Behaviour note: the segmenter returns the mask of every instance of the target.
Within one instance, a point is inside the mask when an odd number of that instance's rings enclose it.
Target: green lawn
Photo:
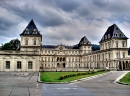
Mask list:
[[[96,72],[92,74],[84,75],[79,76],[71,77],[61,80],[59,80],[60,76],[62,76],[68,74],[72,74],[81,73],[85,73],[83,72],[41,72],[40,75],[40,80],[44,82],[68,82],[79,79],[88,77],[100,74],[107,72],[109,71],[104,71],[102,72]]]
[[[128,72],[120,81],[120,82],[124,82],[125,83],[130,84],[130,72]]]

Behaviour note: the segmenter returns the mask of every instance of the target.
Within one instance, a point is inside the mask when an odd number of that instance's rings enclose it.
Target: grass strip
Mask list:
[[[129,72],[119,81],[125,83],[130,84],[130,72]]]
[[[88,77],[100,74],[108,72],[109,71],[97,71],[99,72],[90,73],[92,74],[82,75],[71,77],[66,78],[62,80],[60,80],[60,77],[64,75],[73,74],[84,73],[86,72],[41,72],[40,76],[40,80],[44,82],[69,82],[74,80],[78,80],[79,79]]]

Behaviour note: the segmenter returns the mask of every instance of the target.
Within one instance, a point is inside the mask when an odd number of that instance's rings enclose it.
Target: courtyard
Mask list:
[[[61,96],[62,93],[62,96],[129,96],[130,92],[130,88],[129,85],[123,85],[115,83],[114,82],[116,79],[125,73],[127,72],[125,71],[112,71],[108,73],[109,74],[99,76],[94,78],[85,79],[82,81],[72,83],[64,84],[53,84],[37,83],[37,81],[38,73],[36,72],[1,72],[0,75],[0,95],[3,96]]]
[[[38,72],[33,73],[35,72],[0,72],[0,96],[42,96],[42,87],[41,89],[42,84],[38,84],[37,81]]]

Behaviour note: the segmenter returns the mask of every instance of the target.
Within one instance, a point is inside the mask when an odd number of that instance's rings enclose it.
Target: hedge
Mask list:
[[[64,75],[60,76],[59,80],[62,80],[67,78],[72,77],[83,75],[94,74],[92,73],[98,72],[102,72],[107,70],[99,70],[97,71],[89,71],[82,73],[69,74]]]

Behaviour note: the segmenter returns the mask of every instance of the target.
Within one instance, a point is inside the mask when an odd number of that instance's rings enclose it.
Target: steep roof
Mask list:
[[[124,34],[118,27],[116,24],[111,25],[110,28],[109,26],[107,30],[100,41],[101,42],[102,42],[109,39],[114,38],[119,38],[128,39]]]
[[[41,35],[36,26],[33,20],[33,18],[24,30],[20,35]]]
[[[60,45],[42,45],[42,48],[54,49]],[[64,44],[65,48],[70,49],[78,49],[78,45],[69,46],[65,46]]]
[[[83,38],[82,37],[79,43],[79,46],[84,45],[91,45],[91,43],[86,37],[85,35]]]

